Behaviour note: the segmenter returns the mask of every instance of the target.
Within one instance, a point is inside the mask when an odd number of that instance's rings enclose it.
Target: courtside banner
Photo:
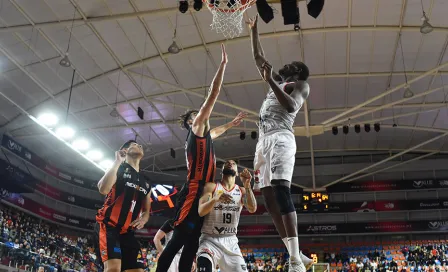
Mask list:
[[[404,222],[400,221],[396,222],[375,222],[361,223],[327,224],[298,225],[299,235],[312,235],[335,234],[365,233],[391,233],[414,232],[429,232],[433,231],[444,232],[448,231],[448,220],[431,220],[429,221],[412,221]]]
[[[13,193],[9,193],[6,189],[1,189],[2,195],[2,200],[14,205],[27,211],[38,216],[45,218],[56,223],[60,223],[68,225],[79,228],[88,229],[93,229],[94,220],[84,219],[86,218],[80,218],[65,214],[61,212],[54,210],[50,208],[23,196],[19,194]]]
[[[314,211],[312,212],[303,210],[303,206],[299,204],[295,204],[297,213],[350,213],[354,212],[359,213],[378,212],[393,211],[420,210],[448,209],[448,199],[431,199],[429,200],[401,200],[379,201],[353,202],[329,203],[327,211]],[[258,205],[255,213],[250,213],[245,209],[242,210],[242,215],[267,215],[268,213],[264,205]]]
[[[448,180],[444,179],[437,180],[433,179],[428,179],[424,180],[411,180],[389,181],[365,181],[361,182],[341,183],[331,186],[327,187],[327,192],[331,193],[334,192],[356,192],[379,191],[409,190],[434,189],[441,189],[445,188],[448,189]]]
[[[316,235],[362,233],[391,233],[414,232],[448,232],[448,220],[428,220],[426,221],[390,222],[367,222],[336,224],[310,224],[298,226],[299,235],[303,236]],[[21,208],[35,215],[40,216],[56,223],[61,223],[80,228],[92,230],[95,223],[93,220],[75,217],[59,212],[16,193],[11,193],[1,187],[0,189],[2,200]],[[243,236],[260,236],[271,235],[276,236],[278,235],[274,225],[243,225],[238,227],[238,235]],[[157,232],[157,228],[149,227],[135,232],[140,236],[153,236]]]
[[[96,210],[102,207],[103,202],[62,191],[57,188],[51,186],[44,182],[37,179],[26,173],[19,168],[0,159],[0,185],[4,188],[11,192],[20,193],[37,191],[50,198],[73,205],[89,209]],[[171,216],[173,212],[176,200],[176,195],[178,191],[175,186],[161,184],[147,185],[151,187],[151,213],[154,215],[158,215]]]
[[[20,144],[10,137],[6,135],[3,135],[2,142],[2,146],[6,149],[14,153],[23,159],[27,161],[49,174],[61,180],[77,186],[84,187],[84,188],[96,190],[96,186],[97,182],[90,180],[85,179],[62,171],[55,167],[49,164],[44,160],[28,149]]]

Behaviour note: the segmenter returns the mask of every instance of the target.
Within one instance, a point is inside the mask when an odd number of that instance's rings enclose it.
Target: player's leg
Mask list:
[[[247,266],[245,262],[241,252],[238,244],[238,240],[236,236],[232,236],[230,237],[226,237],[220,238],[220,246],[222,249],[222,255],[219,260],[219,264],[221,272],[247,272]]]
[[[197,225],[195,229],[187,234],[187,241],[185,242],[179,262],[179,272],[191,272],[191,269],[199,247],[199,239],[201,235],[201,232],[202,224]]]
[[[109,227],[102,223],[97,223],[94,228],[95,234],[94,238],[98,248],[98,254],[99,261],[103,263],[104,268],[104,272],[121,272],[121,254],[118,231],[113,228]]]
[[[175,256],[182,247],[183,247],[187,240],[188,236],[188,234],[183,231],[179,228],[175,227],[173,231],[173,236],[161,254],[158,259],[156,272],[167,272],[170,267],[173,260]]]
[[[271,169],[272,151],[275,143],[275,139],[271,136],[266,136],[257,143],[255,156],[254,159],[254,167],[255,171],[254,180],[255,178],[254,190],[256,187],[260,188],[262,194],[264,199],[265,206],[272,218],[275,226],[281,238],[283,239],[286,237],[286,233],[283,222],[282,216],[279,209],[275,195],[274,191],[271,185]]]
[[[287,247],[290,257],[290,271],[303,271],[305,268],[300,256],[297,228],[297,216],[292,198],[290,187],[295,163],[295,159],[296,147],[294,135],[291,133],[276,133],[276,142],[272,151],[272,158],[271,168],[272,178],[271,182],[275,196],[277,204],[281,214],[284,227],[286,234]]]
[[[134,232],[131,232],[120,235],[120,240],[122,255],[122,263],[121,270],[128,272],[143,272],[144,268],[143,261],[138,259],[138,255],[141,254],[141,246],[135,236]]]
[[[179,272],[179,266],[180,254],[176,254],[168,270],[168,272]]]
[[[286,237],[286,233],[283,221],[282,215],[278,206],[276,196],[274,190],[272,186],[268,186],[270,187],[265,187],[261,189],[261,193],[262,193],[266,209],[267,209],[273,220],[275,226],[282,240]]]
[[[206,236],[208,235],[203,235],[200,239],[200,243],[197,254],[197,265],[198,271],[203,272],[214,272],[218,263],[222,258],[222,251],[218,247],[215,242],[218,241],[218,243],[220,238],[210,237]]]

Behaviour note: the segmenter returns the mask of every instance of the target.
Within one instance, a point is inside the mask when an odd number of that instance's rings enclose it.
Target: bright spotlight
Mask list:
[[[88,149],[90,147],[90,143],[85,139],[78,139],[74,141],[73,140],[72,146],[77,150],[82,151]]]
[[[86,155],[88,158],[94,161],[96,161],[100,160],[103,156],[103,155],[100,151],[96,150],[91,150],[93,151],[89,151]]]
[[[37,119],[40,123],[41,124],[47,127],[50,127],[56,125],[58,122],[58,117],[55,115],[51,113],[44,113],[40,115],[39,115]]]
[[[68,139],[72,138],[75,134],[75,130],[72,128],[68,126],[64,126],[62,127],[61,127],[56,130],[56,134],[63,139]]]
[[[106,160],[102,161],[98,164],[105,169],[109,169],[113,164],[113,161],[109,160]]]

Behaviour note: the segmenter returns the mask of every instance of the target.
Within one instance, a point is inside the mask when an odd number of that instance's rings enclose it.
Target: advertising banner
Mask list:
[[[299,235],[323,235],[327,234],[374,233],[417,232],[444,232],[448,231],[448,220],[425,220],[427,221],[389,222],[368,222],[348,223],[326,224],[313,224],[299,225],[298,228]],[[95,222],[92,220],[70,216],[52,209],[18,194],[9,192],[1,187],[0,192],[3,200],[30,212],[31,213],[40,216],[56,223],[61,223],[80,228],[91,230]],[[277,232],[274,225],[243,225],[238,227],[238,235],[243,236],[259,236],[272,235],[276,236]],[[136,231],[138,236],[152,236],[157,232],[158,228],[151,227]]]
[[[429,189],[439,189],[443,188],[448,189],[448,180],[443,179],[439,180],[431,179],[424,180],[411,180],[389,181],[364,181],[360,182],[340,183],[334,185],[327,188],[327,192],[358,192],[381,191],[408,190]]]
[[[62,191],[42,181],[40,181],[23,171],[19,168],[8,163],[0,159],[0,183],[3,188],[11,192],[19,193],[32,192],[37,191],[53,199],[73,205],[89,209],[96,210],[102,207],[103,202]],[[151,210],[152,214],[171,216],[174,211],[174,208],[176,200],[176,195],[178,191],[175,186],[159,184],[151,185]]]
[[[60,170],[53,166],[49,164],[42,158],[41,158],[34,153],[17,142],[7,135],[3,135],[2,142],[2,146],[6,149],[14,153],[23,159],[27,161],[49,174],[61,180],[74,185],[86,188],[87,189],[96,190],[96,186],[97,182],[79,177]]]
[[[34,214],[47,219],[54,222],[59,223],[66,224],[74,227],[86,229],[92,229],[95,221],[91,220],[70,216],[60,212],[52,209],[39,203],[34,201],[19,194],[7,192],[4,188],[2,191],[3,200],[30,212]]]

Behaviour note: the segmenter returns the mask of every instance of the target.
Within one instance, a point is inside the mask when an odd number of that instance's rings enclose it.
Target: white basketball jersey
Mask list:
[[[293,127],[296,115],[300,109],[294,112],[290,113],[281,105],[272,89],[271,88],[262,104],[259,114],[260,121],[259,122],[259,135],[262,136],[269,132],[276,131],[280,131],[284,130],[294,132]],[[284,90],[285,86],[291,83],[280,83],[280,88]]]
[[[216,194],[221,191],[232,196],[232,202],[228,204],[225,204],[221,202],[216,202],[213,209],[209,214],[205,216],[203,225],[202,229],[202,233],[217,236],[228,236],[237,234],[237,229],[242,208],[242,192],[240,187],[236,183],[232,190],[228,191],[223,187],[221,183],[217,183],[214,191],[212,197]]]

